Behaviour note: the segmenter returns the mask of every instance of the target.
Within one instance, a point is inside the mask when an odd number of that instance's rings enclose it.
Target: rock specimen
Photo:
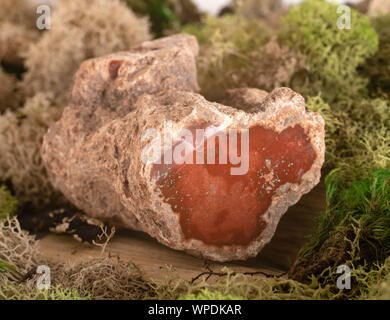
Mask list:
[[[230,89],[225,92],[225,96],[222,102],[224,105],[228,105],[235,108],[248,112],[255,112],[259,109],[260,105],[264,99],[268,94],[266,91],[258,89],[252,88],[240,88],[238,89]]]
[[[170,37],[145,43],[129,52],[115,54],[84,62],[75,76],[70,104],[64,111],[62,118],[50,128],[44,139],[42,156],[54,186],[61,190],[68,199],[89,215],[128,228],[144,231],[165,245],[216,261],[242,260],[257,254],[271,238],[282,214],[320,181],[320,170],[324,160],[324,121],[318,114],[305,111],[304,98],[287,88],[279,88],[269,94],[257,89],[232,90],[227,95],[233,107],[207,101],[197,93],[195,60],[197,45],[195,38],[183,34]]]

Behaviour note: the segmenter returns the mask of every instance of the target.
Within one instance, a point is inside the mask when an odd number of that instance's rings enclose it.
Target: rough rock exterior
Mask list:
[[[225,92],[225,96],[222,102],[224,105],[228,105],[235,108],[242,110],[246,112],[255,112],[259,109],[260,105],[264,99],[268,94],[266,91],[254,88],[239,88],[237,89],[230,89]]]
[[[42,149],[42,156],[54,186],[61,190],[68,199],[89,215],[128,228],[144,231],[169,247],[217,261],[242,260],[257,254],[272,237],[282,214],[318,183],[324,158],[324,121],[318,114],[305,111],[304,98],[287,88],[279,88],[269,94],[255,89],[230,90],[226,103],[235,107],[209,102],[197,93],[195,58],[198,49],[196,41],[192,36],[178,35],[167,38],[145,43],[129,52],[115,54],[84,62],[75,76],[71,100],[61,119],[51,127],[45,137]],[[232,169],[239,167],[238,162],[217,160],[214,164],[180,163],[175,157],[171,163],[164,161],[145,161],[145,157],[161,146],[161,141],[145,134],[149,129],[163,137],[170,137],[174,143],[163,145],[160,160],[184,144],[184,155],[190,149],[190,159],[197,160],[195,153],[202,148],[207,158],[210,152],[206,147],[214,139],[213,155],[217,154],[225,132],[230,146],[230,131],[238,132],[237,141],[241,141],[245,131],[249,133],[249,152],[241,155],[241,161],[248,160],[249,166],[246,174],[232,175]],[[212,135],[202,136],[199,146],[195,140],[188,141],[183,133],[194,133],[204,128]]]

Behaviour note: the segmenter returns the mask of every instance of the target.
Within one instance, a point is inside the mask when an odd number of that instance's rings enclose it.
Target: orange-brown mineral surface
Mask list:
[[[194,138],[192,163],[167,165],[166,175],[158,179],[157,183],[164,199],[180,217],[180,223],[184,236],[188,239],[198,239],[205,243],[219,246],[224,245],[247,245],[262,233],[266,223],[262,217],[271,204],[275,191],[281,186],[287,183],[300,183],[302,175],[310,169],[317,156],[308,138],[300,124],[293,127],[289,127],[278,133],[270,129],[266,129],[260,126],[254,126],[249,129],[249,154],[244,156],[241,152],[241,141],[239,132],[237,136],[237,145],[231,143],[229,135],[225,133],[227,144],[219,143],[221,138],[215,137],[208,138],[208,142],[213,139],[211,151],[214,155],[215,163],[207,164],[208,150],[208,145],[206,137],[202,143],[203,153],[203,164],[197,163],[196,158],[196,142]],[[219,154],[228,155],[230,150],[240,157],[247,157],[249,166],[247,173],[238,175],[233,175],[230,168],[239,166],[225,157],[220,161]]]

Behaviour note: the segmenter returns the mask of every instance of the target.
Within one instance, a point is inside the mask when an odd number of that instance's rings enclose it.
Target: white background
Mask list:
[[[230,0],[193,0],[193,2],[197,4],[199,8],[203,11],[206,11],[215,14],[219,12],[219,10],[225,6],[230,3]],[[284,0],[285,3],[288,4],[298,3],[302,1],[300,0]],[[361,0],[349,0],[349,2],[358,2]],[[347,1],[338,0],[335,1],[341,3],[345,2]],[[260,1],[262,0],[257,0]]]
[[[220,10],[222,8],[231,3],[231,0],[191,0],[203,11],[205,11],[213,14],[217,14]],[[45,4],[51,3],[55,4],[58,0],[29,0],[38,3],[47,3]],[[301,2],[303,0],[285,0],[283,1],[287,4],[292,4]],[[332,0],[339,3],[343,3],[347,1],[344,0]],[[351,2],[355,3],[361,1],[359,0],[350,0],[347,2]],[[257,0],[260,1],[262,0]]]

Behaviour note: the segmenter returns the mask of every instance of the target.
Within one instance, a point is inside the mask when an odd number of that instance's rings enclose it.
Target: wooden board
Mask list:
[[[287,270],[292,263],[298,251],[305,242],[307,236],[310,232],[314,218],[325,209],[325,188],[323,178],[320,183],[308,194],[304,196],[295,206],[291,207],[281,220],[272,240],[257,257],[244,262],[218,263],[207,263],[211,269],[217,270],[225,266],[239,272],[251,272],[262,271],[267,273],[278,274]],[[206,270],[206,265],[206,261],[191,256],[183,252],[173,250],[162,245],[147,235],[139,232],[129,231],[119,231],[107,246],[106,252],[112,255],[118,255],[123,259],[131,260],[144,271],[146,277],[156,280],[163,280],[166,276],[166,266],[171,266],[182,278],[189,279]],[[100,255],[101,249],[95,246],[79,243],[69,236],[63,236],[50,234],[41,239],[39,244],[41,253],[46,257],[56,262],[76,262],[81,261],[87,257],[95,257]]]

